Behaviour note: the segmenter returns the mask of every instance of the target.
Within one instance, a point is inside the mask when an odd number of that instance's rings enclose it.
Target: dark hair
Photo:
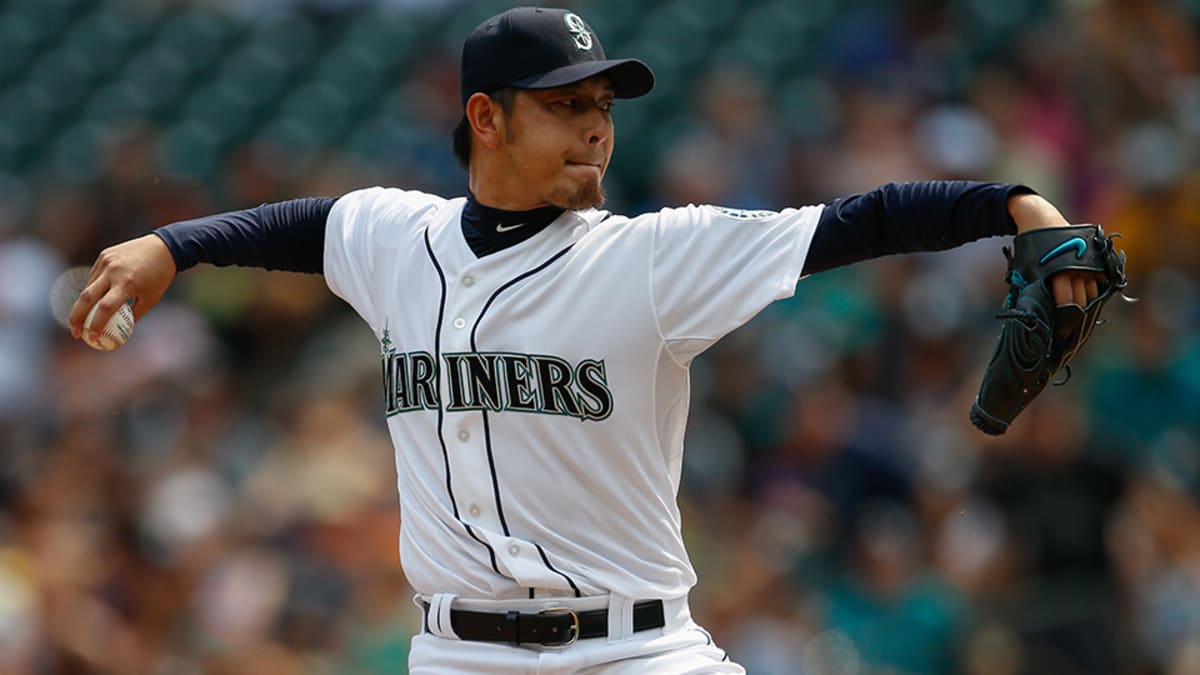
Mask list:
[[[464,169],[469,168],[469,164],[472,136],[471,127],[464,114],[454,131],[452,137],[452,150],[455,157]],[[517,90],[513,87],[506,87],[489,94],[490,98],[500,106],[505,115],[511,114]]]

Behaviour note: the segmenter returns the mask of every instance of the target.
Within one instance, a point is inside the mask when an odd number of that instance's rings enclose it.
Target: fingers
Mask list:
[[[106,250],[102,251],[93,265],[92,265],[88,279],[89,284],[97,280],[101,275],[104,270],[108,268],[110,261],[107,248]]]
[[[87,286],[73,305],[68,319],[73,337],[80,337],[84,329],[83,324],[92,307],[97,307],[92,323],[92,329],[99,331],[122,304],[133,298],[133,315],[137,321],[157,304],[171,284],[176,272],[174,259],[163,241],[156,235],[151,234],[110,247],[101,252],[92,268]]]
[[[73,305],[68,319],[73,337],[80,338],[85,330],[89,331],[91,339],[98,339],[100,332],[120,306],[126,302],[131,292],[127,283],[115,282],[120,276],[115,269],[120,266],[113,263],[113,256],[110,249],[101,253],[91,271],[88,283]],[[94,306],[96,310],[88,327],[84,325],[88,315]]]
[[[80,294],[71,309],[68,320],[74,338],[81,338],[84,322],[92,307],[108,292],[110,285],[108,279],[103,277],[96,279],[94,275],[95,266],[93,269],[93,279]],[[105,325],[100,323],[97,327]]]
[[[126,294],[121,292],[114,286],[95,303],[95,313],[89,325],[83,329],[89,331],[89,337],[94,341],[99,340],[101,332],[109,320],[127,300]]]
[[[1066,273],[1054,274],[1049,280],[1056,305],[1060,306],[1073,304],[1074,298],[1074,286],[1070,274]]]
[[[1081,307],[1085,306],[1088,300],[1087,291],[1087,275],[1077,274],[1071,274],[1073,294],[1072,302]]]
[[[102,260],[99,257],[91,267],[83,290],[77,298],[72,306],[68,316],[68,323],[73,337],[77,339],[81,337],[83,323],[92,305],[107,291],[107,287],[96,284]]]
[[[1094,274],[1085,278],[1086,290],[1086,299],[1088,303],[1100,295],[1098,275]]]
[[[155,306],[161,298],[161,293],[153,297],[147,296],[134,296],[128,299],[131,305],[130,308],[133,314],[135,322],[140,320],[146,314]]]
[[[1083,271],[1071,270],[1057,273],[1049,279],[1056,305],[1061,306],[1073,304],[1085,308],[1089,302],[1100,295],[1100,284],[1103,280],[1103,275]]]

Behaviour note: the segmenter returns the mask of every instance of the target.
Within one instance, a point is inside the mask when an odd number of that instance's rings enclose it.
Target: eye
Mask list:
[[[607,112],[611,112],[614,106],[614,101],[605,101],[600,103],[599,107],[602,111]]]
[[[567,99],[562,99],[556,102],[557,104],[569,109],[574,109],[578,107],[578,99],[574,98],[569,98]]]

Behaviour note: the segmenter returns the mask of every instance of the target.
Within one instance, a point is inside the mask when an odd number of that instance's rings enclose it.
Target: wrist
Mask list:
[[[1048,227],[1062,227],[1071,225],[1056,207],[1038,194],[1014,194],[1009,198],[1007,206],[1011,217],[1017,228],[1018,234],[1037,229]]]

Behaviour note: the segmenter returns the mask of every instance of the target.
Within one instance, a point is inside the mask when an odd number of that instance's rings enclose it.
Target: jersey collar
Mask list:
[[[552,206],[543,207],[526,211],[511,211],[489,207],[478,202],[472,193],[468,192],[467,201],[462,212],[461,225],[464,238],[475,256],[479,258],[498,252],[522,242],[538,233],[564,213],[564,209]]]

